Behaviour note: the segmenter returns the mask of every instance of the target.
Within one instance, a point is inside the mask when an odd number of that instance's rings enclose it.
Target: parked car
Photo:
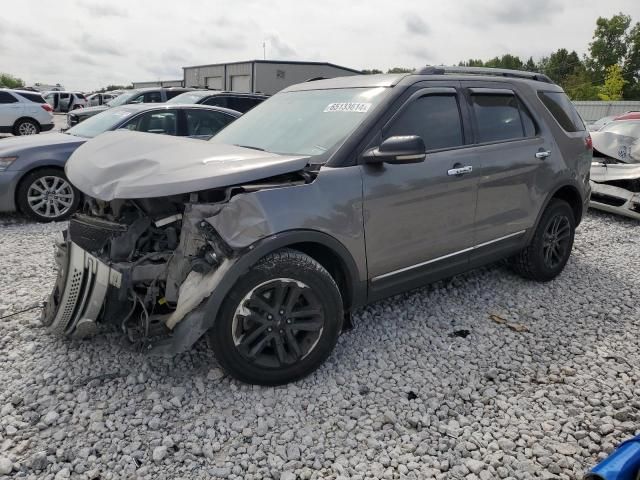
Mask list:
[[[606,116],[593,123],[588,126],[589,131],[599,131],[606,125],[614,121],[627,120],[640,120],[640,111],[628,111],[622,114]]]
[[[94,93],[87,97],[87,107],[96,106],[100,106],[116,98],[117,95],[109,93]]]
[[[0,141],[0,211],[19,211],[39,221],[59,221],[68,218],[76,209],[82,197],[65,176],[63,169],[68,158],[80,145],[106,131],[120,129],[179,136],[207,139],[238,117],[240,113],[224,108],[194,105],[153,105],[140,104],[116,107],[93,117],[87,121],[62,133],[53,133],[32,138],[7,139]]]
[[[269,98],[267,95],[255,93],[245,93],[226,91],[204,90],[196,90],[183,93],[168,101],[168,103],[187,103],[217,106],[228,108],[245,113],[260,103]]]
[[[52,129],[54,125],[54,119],[52,113],[52,109],[45,101],[40,93],[28,91],[6,89],[0,88],[0,133],[11,133],[18,136],[38,134],[42,131],[47,131]]]
[[[179,87],[159,88],[146,88],[129,90],[113,99],[103,105],[85,108],[80,111],[76,111],[70,112],[67,116],[67,126],[71,127],[83,121],[92,116],[104,111],[109,108],[128,104],[145,103],[163,103],[172,98],[192,89]]]
[[[68,112],[77,109],[84,108],[87,104],[87,99],[81,92],[61,91],[50,91],[43,94],[45,101],[52,106],[54,112]]]
[[[594,157],[590,173],[592,192],[590,206],[597,209],[640,220],[640,119],[636,120],[627,119],[612,121],[597,132],[592,132],[594,151]]]
[[[523,277],[546,282],[560,274],[569,258],[577,225],[588,205],[591,144],[583,122],[562,89],[543,75],[509,70],[428,67],[417,74],[351,76],[292,85],[252,109],[207,142],[166,137],[152,138],[129,132],[109,132],[79,147],[66,165],[67,176],[87,197],[84,207],[71,221],[57,253],[60,273],[41,319],[50,331],[78,338],[96,332],[97,322],[113,323],[154,353],[170,354],[186,350],[205,335],[221,366],[233,377],[255,384],[282,384],[309,374],[329,356],[342,329],[345,315],[357,307],[506,257]]]

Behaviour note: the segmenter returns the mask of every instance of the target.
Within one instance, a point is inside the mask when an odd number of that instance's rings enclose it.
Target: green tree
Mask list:
[[[537,72],[538,70],[538,66],[531,56],[525,63],[522,68],[527,71],[533,72]]]
[[[384,72],[378,69],[366,69],[361,71],[363,75],[364,74],[381,74]]]
[[[599,89],[598,96],[601,100],[610,101],[617,101],[623,99],[623,88],[626,82],[622,75],[622,69],[619,65],[615,64],[610,66],[606,69],[604,84]]]
[[[476,67],[482,67],[484,66],[484,62],[480,59],[470,59],[466,61],[460,61],[457,66]]]
[[[571,100],[599,100],[598,94],[599,90],[598,86],[594,85],[590,75],[586,68],[582,68],[577,70],[566,78],[563,87],[565,91]]]
[[[620,12],[609,19],[601,17],[597,18],[593,39],[589,46],[590,57],[588,61],[588,66],[593,73],[593,77],[598,83],[604,80],[607,69],[609,66],[623,63],[628,51],[627,37],[626,33],[631,23],[631,17]]]
[[[624,88],[624,98],[629,99],[640,100],[640,23],[636,23],[626,36],[627,52],[623,65],[623,76],[627,82]]]
[[[11,88],[16,88],[24,86],[24,81],[21,79],[9,74],[4,73],[0,73],[0,87]]]
[[[568,52],[567,49],[561,48],[554,52],[549,57],[545,57],[545,61],[542,72],[545,74],[555,82],[563,86],[565,85],[568,77],[573,75],[582,69],[584,69],[584,66],[578,55],[575,51]]]
[[[412,73],[416,70],[414,69],[413,69],[402,67],[395,67],[388,70],[387,73],[393,74],[402,73]]]

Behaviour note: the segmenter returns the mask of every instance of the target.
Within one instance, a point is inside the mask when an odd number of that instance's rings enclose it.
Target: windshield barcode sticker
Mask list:
[[[344,103],[331,103],[324,109],[323,113],[332,112],[343,112],[366,113],[371,106],[371,103],[362,103],[346,102]]]

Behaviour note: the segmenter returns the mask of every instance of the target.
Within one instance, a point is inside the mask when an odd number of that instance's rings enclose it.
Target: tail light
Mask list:
[[[53,112],[53,110],[51,106],[47,103],[43,103],[45,104],[41,104],[41,106],[45,111],[49,112]]]
[[[587,149],[589,150],[593,150],[593,145],[591,137],[589,133],[585,139],[585,144]]]

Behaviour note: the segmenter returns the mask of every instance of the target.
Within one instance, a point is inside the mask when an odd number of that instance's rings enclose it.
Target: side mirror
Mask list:
[[[423,140],[420,136],[414,135],[408,136],[396,136],[390,137],[383,141],[379,147],[368,150],[363,155],[366,164],[372,164],[387,163],[392,164],[400,164],[419,163],[424,161],[426,157],[426,148]]]

